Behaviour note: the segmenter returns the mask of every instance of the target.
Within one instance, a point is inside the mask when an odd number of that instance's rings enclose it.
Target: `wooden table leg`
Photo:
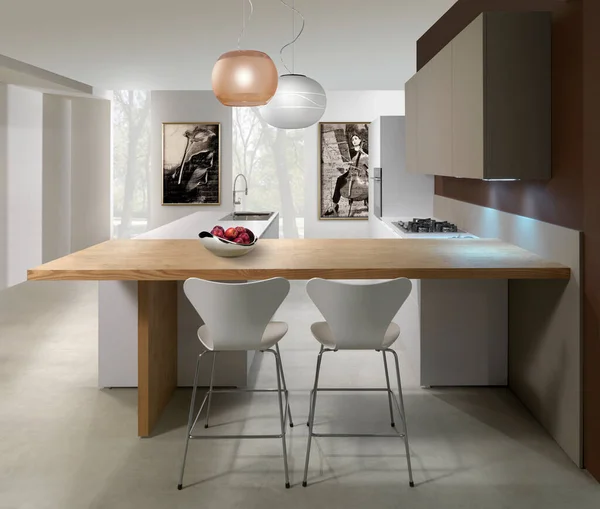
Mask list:
[[[177,384],[177,281],[138,281],[138,434],[141,438],[150,436],[163,410],[168,403]]]

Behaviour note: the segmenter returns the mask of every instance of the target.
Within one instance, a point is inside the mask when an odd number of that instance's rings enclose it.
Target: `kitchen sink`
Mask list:
[[[268,221],[274,213],[272,212],[257,212],[241,211],[231,213],[221,218],[220,217],[220,221]]]

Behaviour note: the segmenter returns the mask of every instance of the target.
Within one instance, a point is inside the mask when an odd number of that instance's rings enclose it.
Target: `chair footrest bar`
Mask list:
[[[344,392],[348,391],[353,392],[355,391],[360,392],[394,392],[386,388],[318,388],[317,391],[319,392],[323,391],[330,392]]]
[[[189,439],[270,439],[281,438],[284,436],[281,434],[275,434],[271,435],[218,435],[213,436],[207,435],[189,435]]]
[[[400,433],[392,434],[357,434],[335,433],[330,434],[318,433],[312,433],[312,437],[318,437],[341,438],[353,437],[376,438],[404,438],[405,434]]]
[[[213,389],[212,392],[216,394],[217,393],[226,393],[247,392],[257,392],[259,393],[264,392],[268,393],[269,392],[276,392],[279,390],[277,389],[250,389],[241,388],[237,389]]]

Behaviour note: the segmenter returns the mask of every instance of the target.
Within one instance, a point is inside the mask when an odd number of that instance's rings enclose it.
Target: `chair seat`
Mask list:
[[[288,330],[288,324],[285,322],[273,321],[268,324],[262,337],[260,346],[257,350],[265,350],[273,346],[284,337]],[[200,341],[209,351],[213,351],[213,342],[211,338],[210,332],[207,326],[203,325],[198,330],[198,337]]]
[[[316,322],[311,325],[311,330],[313,335],[321,344],[327,348],[334,349],[336,348],[336,342],[332,330],[327,322]],[[383,348],[388,348],[397,340],[400,334],[400,328],[396,323],[392,322],[386,331],[383,342],[381,346]],[[372,342],[369,346],[365,346],[365,348],[372,349]]]

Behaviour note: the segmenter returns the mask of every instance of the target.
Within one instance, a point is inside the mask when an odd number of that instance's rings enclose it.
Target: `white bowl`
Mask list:
[[[199,235],[200,239],[200,242],[210,251],[217,256],[222,257],[241,257],[253,251],[256,246],[257,240],[255,237],[251,244],[246,245],[238,244],[234,242],[214,236],[207,232],[203,232]]]

